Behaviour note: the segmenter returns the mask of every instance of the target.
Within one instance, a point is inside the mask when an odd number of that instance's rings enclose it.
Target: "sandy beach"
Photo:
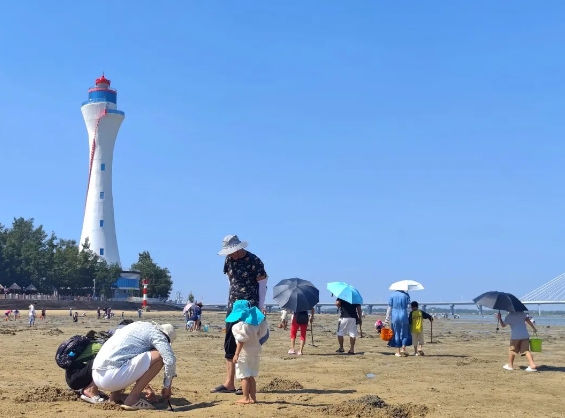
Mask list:
[[[540,327],[540,335],[543,339],[543,352],[534,354],[540,372],[528,373],[523,370],[527,365],[524,358],[515,363],[522,369],[511,372],[501,369],[506,362],[509,340],[509,329],[495,333],[496,324],[471,324],[441,318],[434,322],[434,344],[425,345],[426,356],[397,358],[372,328],[377,316],[368,316],[363,327],[365,337],[358,340],[355,356],[336,354],[336,315],[317,315],[314,327],[314,347],[308,344],[302,357],[288,355],[289,333],[275,328],[279,315],[270,313],[271,336],[264,348],[260,375],[257,381],[259,403],[255,405],[235,405],[236,394],[210,394],[208,390],[223,382],[225,367],[223,359],[223,313],[204,312],[203,323],[210,326],[209,332],[187,333],[180,313],[150,312],[143,319],[171,323],[178,328],[179,337],[173,347],[178,359],[178,376],[173,383],[173,403],[176,415],[199,417],[298,417],[359,416],[407,418],[412,417],[563,417],[565,410],[562,389],[565,378],[565,329],[561,327]],[[71,335],[85,333],[89,330],[107,330],[119,323],[121,311],[114,320],[97,320],[94,311],[72,323],[67,311],[47,311],[47,321],[37,321],[37,326],[30,330],[27,325],[27,311],[19,322],[2,322],[0,329],[2,363],[0,378],[1,417],[38,416],[45,418],[58,417],[116,417],[128,414],[143,417],[171,414],[166,403],[156,405],[157,411],[126,412],[109,405],[94,406],[79,400],[66,387],[63,370],[57,367],[54,357],[57,346]],[[162,379],[161,373],[152,384],[160,392]],[[126,312],[126,318],[136,319],[135,312]],[[426,342],[430,340],[429,326],[426,322]]]

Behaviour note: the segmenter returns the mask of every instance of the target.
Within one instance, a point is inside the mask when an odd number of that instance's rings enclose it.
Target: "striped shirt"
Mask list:
[[[160,353],[164,363],[164,379],[163,386],[166,388],[170,387],[173,377],[176,377],[176,359],[169,343],[166,335],[158,329],[156,325],[148,322],[135,322],[115,331],[115,333],[102,347],[94,360],[92,370],[101,370],[116,369],[121,367],[130,360],[138,355],[155,349]]]

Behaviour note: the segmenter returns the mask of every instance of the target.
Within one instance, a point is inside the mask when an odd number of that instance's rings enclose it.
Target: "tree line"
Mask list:
[[[89,249],[88,241],[81,249],[76,241],[57,237],[53,231],[49,235],[41,225],[36,227],[33,219],[15,218],[10,228],[0,224],[0,283],[7,288],[15,282],[23,289],[32,284],[37,288],[39,293],[50,294],[55,288],[60,295],[85,296],[92,295],[94,280],[96,280],[96,296],[112,297],[114,285],[122,270],[119,265],[107,263],[104,259]],[[138,261],[131,265],[131,270],[141,272],[141,277],[149,280],[148,297],[168,297],[172,290],[172,280],[169,270],[158,265],[154,262],[149,252],[145,251],[139,254]],[[140,295],[142,288],[140,280]]]

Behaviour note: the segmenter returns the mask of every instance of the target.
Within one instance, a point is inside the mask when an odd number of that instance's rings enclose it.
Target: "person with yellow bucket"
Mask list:
[[[513,365],[516,354],[526,356],[530,364],[525,370],[529,372],[536,372],[537,368],[534,362],[530,349],[530,336],[526,326],[526,322],[537,334],[537,330],[526,313],[528,309],[520,300],[513,295],[509,293],[494,291],[484,293],[473,300],[478,305],[485,306],[494,309],[498,309],[497,321],[503,328],[509,325],[511,330],[510,341],[510,349],[508,359],[508,363],[502,367],[506,370],[515,370]],[[501,315],[500,310],[505,310],[510,313],[503,320]]]
[[[510,312],[503,320],[500,311],[497,315],[500,324],[503,328],[509,325],[511,330],[510,343],[510,350],[507,364],[502,367],[506,370],[514,370],[513,364],[516,354],[525,355],[530,365],[525,370],[529,372],[536,372],[537,368],[534,362],[530,349],[530,337],[525,323],[529,324],[537,335],[537,330],[525,312]]]

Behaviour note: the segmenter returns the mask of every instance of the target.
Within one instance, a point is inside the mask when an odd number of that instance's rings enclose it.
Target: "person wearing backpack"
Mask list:
[[[141,398],[142,391],[160,371],[164,367],[164,377],[162,395],[164,399],[170,399],[172,394],[171,383],[176,374],[176,358],[172,350],[171,345],[176,338],[176,332],[173,326],[169,324],[160,325],[153,323],[139,321],[130,324],[117,331],[102,347],[95,358],[92,367],[92,378],[97,387],[103,390],[111,392],[110,401],[118,403],[121,399],[125,389],[134,383],[133,387],[121,406],[125,410],[145,410],[154,409],[153,405],[146,400]]]
[[[295,355],[302,355],[305,344],[307,331],[308,323],[312,324],[314,317],[314,310],[312,307],[310,317],[308,311],[303,311],[294,313],[291,320],[290,338],[291,346],[290,351],[289,349],[288,354]],[[298,330],[300,330],[300,347],[298,351],[295,351],[295,342]]]

